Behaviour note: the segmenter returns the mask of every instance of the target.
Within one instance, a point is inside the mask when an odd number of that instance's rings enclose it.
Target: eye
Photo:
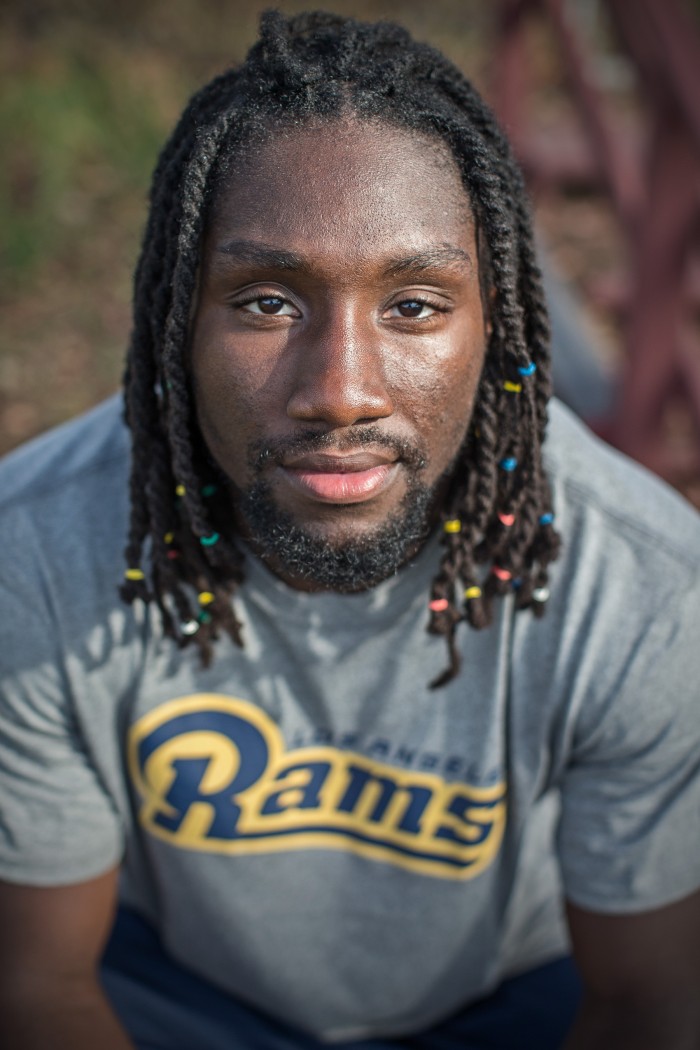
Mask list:
[[[292,304],[280,296],[260,296],[247,302],[237,304],[243,309],[251,313],[256,314],[282,316],[297,316],[297,311]]]
[[[395,304],[389,308],[390,316],[412,319],[422,319],[430,317],[436,311],[436,307],[423,300],[417,299],[407,299]]]

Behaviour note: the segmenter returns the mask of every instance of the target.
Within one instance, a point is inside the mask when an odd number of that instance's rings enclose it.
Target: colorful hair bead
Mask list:
[[[540,515],[539,522],[542,526],[543,525],[551,524],[554,519],[554,514],[550,512]]]
[[[180,552],[176,549],[172,548],[166,552],[166,557],[170,560],[177,560],[180,556]]]
[[[481,596],[482,592],[481,588],[475,585],[467,588],[464,592],[464,598],[467,600],[475,599]]]
[[[201,492],[202,496],[207,497],[211,496],[215,494],[217,490],[217,486],[214,484],[208,484],[202,487]]]
[[[182,484],[178,484],[175,489],[175,494],[179,497],[183,497],[186,492],[186,487]]]
[[[211,592],[207,591],[199,592],[198,598],[199,604],[205,606],[210,604],[215,601],[215,595]]]
[[[430,601],[428,606],[431,611],[436,612],[441,612],[447,610],[449,606],[448,600],[444,598],[440,599],[435,599]]]
[[[499,462],[499,466],[506,472],[511,472],[515,470],[517,466],[518,462],[515,457],[506,457]]]
[[[172,543],[174,539],[174,533],[172,532],[168,532],[166,533],[165,533],[163,538],[165,543],[168,544]]]
[[[515,393],[520,393],[522,390],[522,386],[520,383],[514,382],[508,380],[503,382],[503,389],[508,392]]]
[[[533,600],[537,602],[542,603],[547,601],[550,595],[549,589],[546,587],[541,587],[533,590],[532,595]]]
[[[144,571],[138,568],[127,568],[124,573],[125,578],[129,580],[135,581],[144,580],[145,576]]]
[[[455,534],[461,532],[462,522],[458,519],[449,519],[444,522],[443,528],[446,533]]]
[[[199,629],[199,624],[196,620],[192,619],[180,624],[180,628],[183,635],[190,636],[196,634]]]
[[[211,622],[212,618],[211,614],[203,610],[198,614],[197,620],[201,624],[205,624]]]
[[[220,533],[215,532],[208,536],[204,536],[200,537],[199,542],[204,546],[212,546],[217,543],[220,538]]]
[[[508,570],[499,566],[494,565],[491,571],[499,580],[506,581],[512,578],[512,573]]]
[[[519,374],[526,377],[531,375],[535,373],[537,367],[534,362],[530,362],[527,366],[520,366],[518,369]]]
[[[509,527],[513,525],[515,521],[515,515],[511,513],[499,513],[498,516],[499,521],[506,527]]]

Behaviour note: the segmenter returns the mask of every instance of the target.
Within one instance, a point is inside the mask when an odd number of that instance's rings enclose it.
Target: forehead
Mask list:
[[[340,251],[359,259],[384,252],[389,256],[423,250],[425,246],[469,242],[473,247],[474,225],[471,207],[455,160],[445,143],[417,132],[349,118],[327,124],[279,130],[263,143],[245,149],[230,166],[215,195],[208,231],[218,241],[230,234],[277,245],[293,241],[295,247],[322,255]]]

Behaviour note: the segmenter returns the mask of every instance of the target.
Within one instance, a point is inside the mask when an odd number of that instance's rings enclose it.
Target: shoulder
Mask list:
[[[557,520],[565,542],[580,554],[581,545],[600,558],[618,557],[623,549],[630,550],[639,561],[638,570],[643,575],[648,571],[655,575],[661,569],[678,575],[679,579],[688,575],[697,577],[700,567],[700,515],[683,497],[646,469],[601,441],[576,417],[557,400],[551,404],[550,425],[545,450],[545,462],[552,483]]]
[[[78,419],[50,431],[5,457],[0,464],[0,534],[4,553],[0,570],[0,600],[6,608],[22,607],[46,626],[48,617],[53,620],[90,606],[92,616],[96,605],[113,604],[119,579],[118,567],[127,534],[129,443],[122,417],[120,397],[112,398]]]
[[[643,704],[655,705],[657,697],[683,696],[688,707],[698,702],[690,686],[700,673],[697,624],[700,620],[700,516],[694,508],[661,480],[599,440],[565,408],[554,401],[545,455],[552,486],[556,525],[562,539],[561,555],[550,569],[550,598],[543,620],[515,617],[515,650],[520,678],[534,696],[549,697],[554,711],[580,712],[594,725],[612,703],[620,711],[624,696],[630,696],[630,718],[640,721]]]
[[[15,450],[0,461],[0,513],[7,513],[20,506],[34,501],[55,498],[68,486],[73,490],[89,483],[97,476],[113,473],[126,473],[128,457],[128,442],[126,429],[122,419],[122,399],[116,395],[80,417],[53,429]]]

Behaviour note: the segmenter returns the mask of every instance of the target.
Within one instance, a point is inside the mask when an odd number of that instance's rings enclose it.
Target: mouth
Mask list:
[[[286,458],[278,469],[290,484],[308,498],[327,504],[349,504],[367,501],[375,497],[390,485],[398,473],[399,463],[387,452],[373,453],[363,450],[349,453],[321,452],[303,456]]]

